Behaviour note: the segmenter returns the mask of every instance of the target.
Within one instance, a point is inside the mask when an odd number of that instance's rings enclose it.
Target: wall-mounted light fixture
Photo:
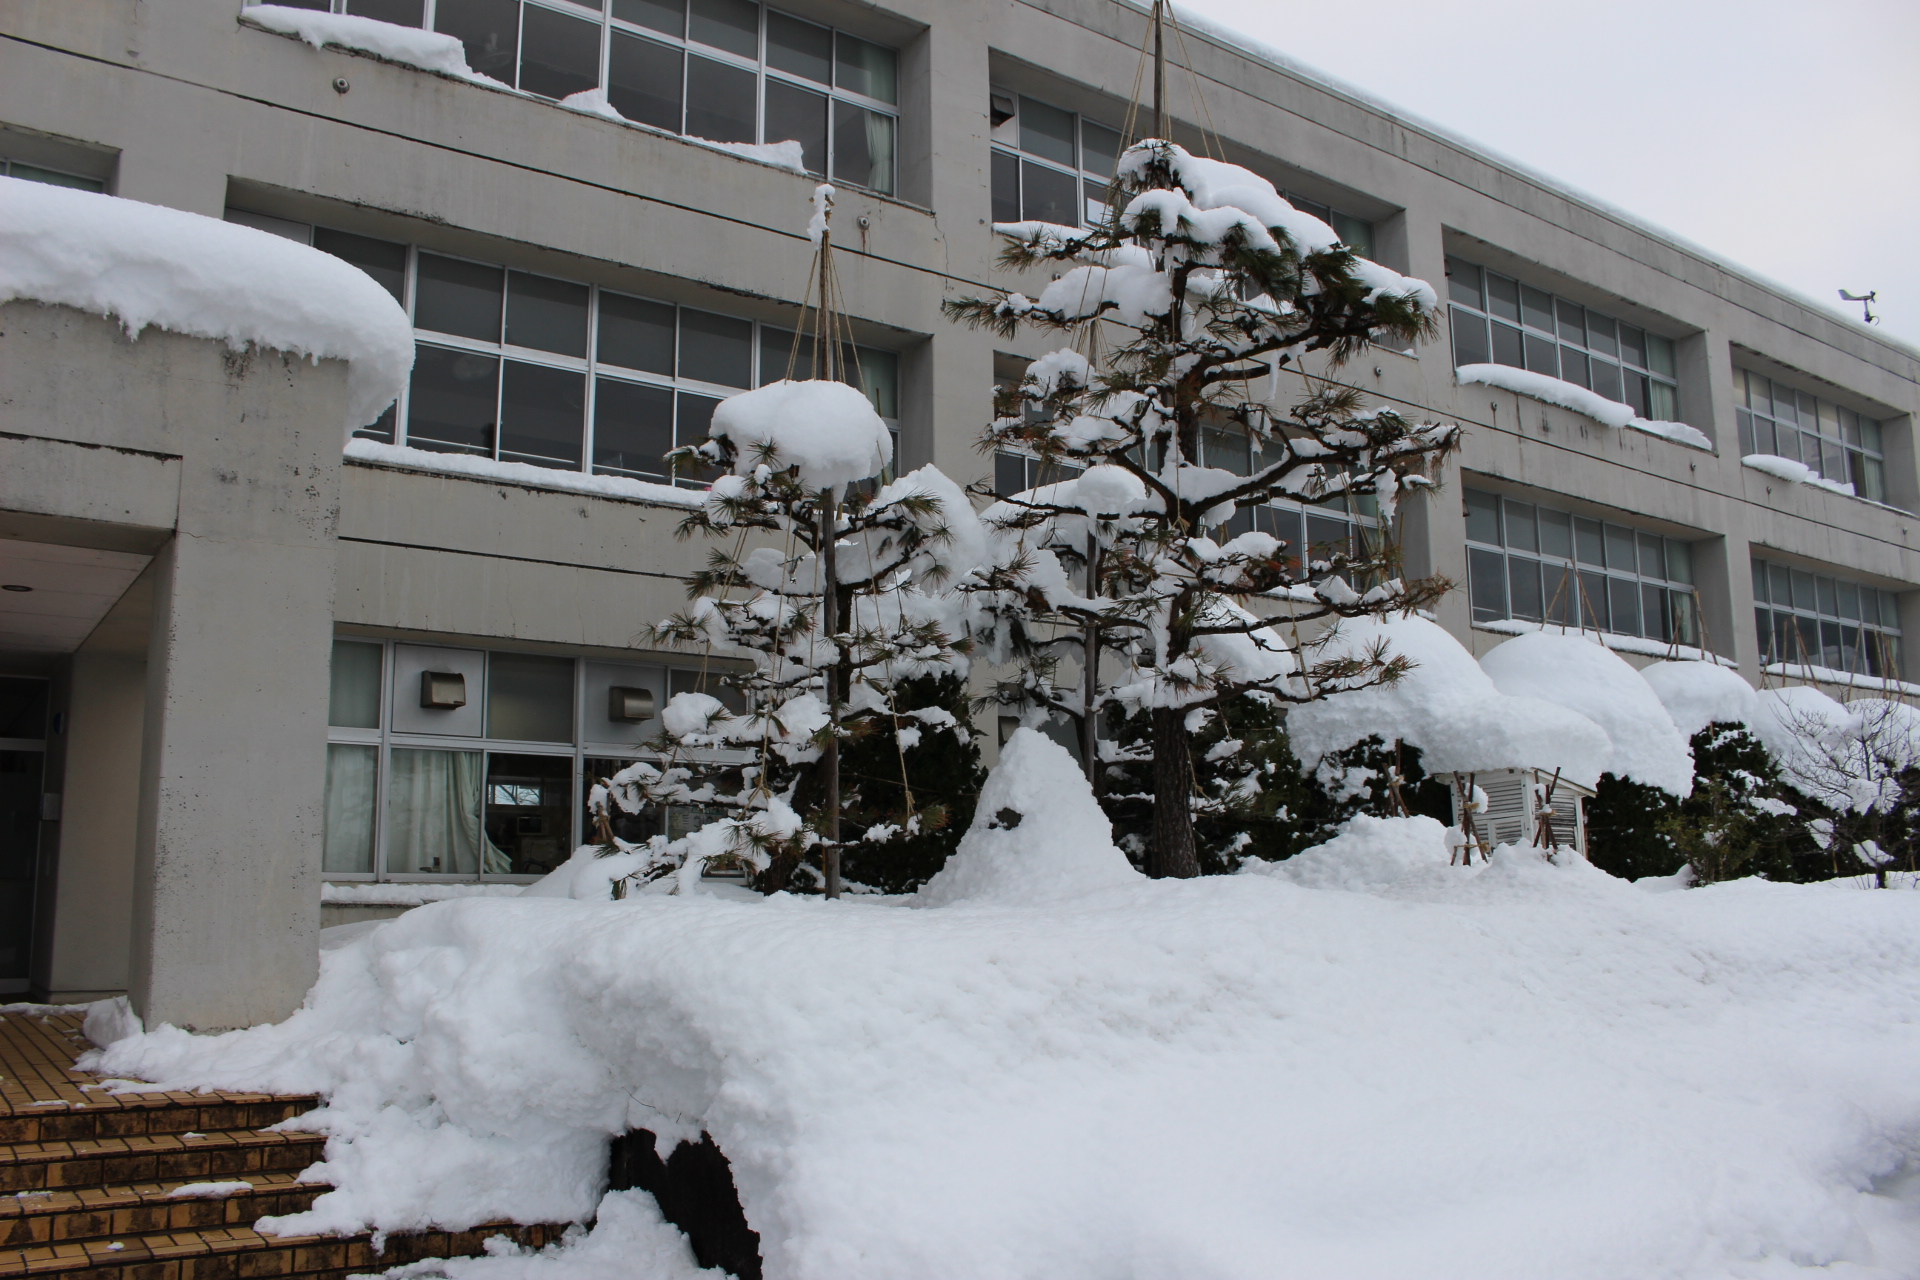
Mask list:
[[[655,697],[652,691],[646,688],[623,686],[611,686],[609,690],[608,718],[612,721],[622,723],[637,723],[651,719],[655,714]]]
[[[466,706],[467,701],[464,675],[460,673],[424,671],[421,675],[420,706],[424,709],[451,710]]]

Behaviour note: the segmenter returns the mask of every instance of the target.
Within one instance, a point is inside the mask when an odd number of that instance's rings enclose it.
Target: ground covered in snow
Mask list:
[[[1437,822],[1363,819],[1331,845],[1236,877],[1152,882],[1134,875],[1103,839],[1058,836],[1079,817],[1064,751],[1023,730],[940,891],[912,900],[741,899],[656,893],[609,901],[589,867],[555,874],[564,896],[459,899],[425,906],[330,950],[306,1008],[282,1025],[212,1038],[165,1029],[115,1040],[96,1067],[167,1083],[328,1092],[331,1105],[306,1123],[330,1134],[322,1176],[340,1187],[282,1230],[600,1217],[594,1232],[550,1253],[451,1264],[460,1277],[689,1276],[692,1260],[642,1193],[603,1199],[607,1137],[628,1127],[713,1135],[730,1158],[771,1277],[1507,1277],[1913,1276],[1920,1265],[1920,893],[1744,882],[1680,892],[1504,849],[1491,865],[1450,868]]]

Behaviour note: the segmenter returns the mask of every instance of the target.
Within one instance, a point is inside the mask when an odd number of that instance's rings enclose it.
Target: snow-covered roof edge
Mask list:
[[[564,492],[685,509],[701,507],[707,496],[706,490],[655,483],[624,477],[596,475],[462,454],[436,452],[362,438],[349,439],[343,453],[347,460],[392,469],[510,484],[533,489]]]
[[[1658,224],[1404,108],[1289,55],[1230,26],[1180,5],[1175,6],[1177,20],[1187,31],[1228,53],[1253,61],[1359,107],[1383,115],[1396,124],[1422,134],[1679,251],[1699,259],[1751,285],[1758,287],[1911,359],[1920,360],[1920,348],[1865,324],[1822,302],[1763,275]],[[1111,0],[1116,4],[1145,14],[1151,7],[1143,0]]]

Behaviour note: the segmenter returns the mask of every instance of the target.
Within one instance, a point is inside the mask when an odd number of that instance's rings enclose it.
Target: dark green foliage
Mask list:
[[[960,742],[951,731],[922,725],[920,743],[905,752],[906,780],[921,820],[922,832],[876,845],[849,843],[843,854],[843,874],[849,882],[893,893],[910,892],[939,872],[970,824],[985,773],[975,741]],[[902,756],[893,732],[876,719],[871,730],[842,745],[841,760],[845,828],[851,837],[880,822],[900,822],[907,807],[902,782]],[[897,713],[933,708],[947,710],[964,729],[970,724],[966,682],[956,674],[905,679],[894,688]]]

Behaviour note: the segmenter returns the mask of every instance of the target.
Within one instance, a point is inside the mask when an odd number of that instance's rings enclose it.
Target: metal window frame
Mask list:
[[[1791,601],[1773,602],[1770,586],[1764,598],[1755,593],[1754,610],[1809,619],[1818,624],[1831,623],[1844,627],[1852,626],[1884,638],[1897,669],[1892,679],[1901,678],[1897,673],[1902,661],[1903,630],[1898,624],[1888,625],[1883,614],[1871,623],[1864,618],[1850,619],[1835,611],[1830,613],[1820,610],[1818,585],[1821,579],[1874,594],[1878,614],[1878,597],[1882,595],[1897,597],[1898,593],[1838,574],[1795,566],[1754,552],[1750,554],[1750,564],[1760,577],[1769,582],[1772,568],[1810,574],[1815,578],[1814,608],[1802,608]],[[1804,659],[1798,655],[1782,656],[1775,653],[1771,631],[1762,634],[1756,625],[1756,637],[1763,665],[1785,664],[1790,667],[1809,664],[1825,666],[1810,656]],[[1866,671],[1853,671],[1848,674],[1879,678]]]
[[[1521,334],[1547,338],[1559,346],[1569,348],[1584,355],[1590,361],[1597,359],[1611,363],[1623,370],[1641,374],[1672,389],[1678,397],[1678,376],[1662,374],[1643,364],[1634,364],[1620,354],[1611,355],[1583,343],[1571,342],[1560,336],[1556,328],[1550,332],[1527,323],[1523,309],[1521,321],[1516,323],[1493,317],[1484,306],[1477,308],[1448,296],[1447,305],[1450,310],[1457,309],[1489,326],[1495,321],[1518,330]],[[1516,276],[1508,275],[1456,254],[1448,254],[1447,257],[1478,269],[1482,275],[1481,295],[1483,303],[1487,292],[1486,277],[1496,277],[1547,294],[1556,317],[1561,300],[1616,324],[1637,328],[1648,335],[1673,342],[1643,325],[1630,323],[1600,310],[1532,284]],[[1487,350],[1492,351],[1492,336],[1490,326],[1487,331]]]

